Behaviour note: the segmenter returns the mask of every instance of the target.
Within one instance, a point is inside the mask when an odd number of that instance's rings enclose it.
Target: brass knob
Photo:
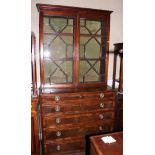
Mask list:
[[[60,137],[61,136],[61,132],[59,131],[57,131],[56,134],[57,137]]]
[[[104,108],[105,104],[104,106],[104,103],[100,103],[100,108]]]
[[[102,93],[100,93],[100,98],[104,98],[104,94]]]
[[[60,96],[55,96],[55,101],[59,101],[60,100]]]
[[[60,145],[57,145],[56,148],[57,151],[60,151],[61,149]]]
[[[103,127],[101,126],[99,126],[99,130],[102,131],[103,129]]]
[[[55,108],[55,111],[58,112],[60,111],[60,106],[58,104]]]
[[[82,97],[82,95],[79,95],[80,100]]]
[[[55,122],[58,124],[61,123],[61,119],[60,118],[56,118]]]
[[[103,114],[99,114],[99,118],[102,120],[104,118]]]

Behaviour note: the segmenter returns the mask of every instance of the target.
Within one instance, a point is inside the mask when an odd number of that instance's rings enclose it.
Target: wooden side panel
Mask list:
[[[31,101],[31,154],[34,155],[40,155],[40,148],[39,141],[38,128],[37,117],[37,113],[36,108],[38,100],[37,98],[32,98]]]

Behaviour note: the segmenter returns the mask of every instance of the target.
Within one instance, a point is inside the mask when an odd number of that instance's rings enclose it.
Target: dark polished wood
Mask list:
[[[37,112],[37,108],[38,98],[36,97],[32,97],[31,100],[31,155],[40,155],[40,149],[39,138],[38,125]]]
[[[37,7],[39,12],[44,11],[56,11],[65,12],[69,10],[70,11],[76,12],[80,12],[81,14],[81,12],[86,14],[88,13],[92,13],[90,14],[95,13],[98,15],[99,14],[109,15],[109,11],[111,14],[113,11],[104,10],[94,9],[87,8],[73,7],[66,6],[56,5],[41,4],[37,4]]]
[[[85,137],[94,134],[100,134],[110,132],[112,132],[114,129],[116,98],[115,91],[107,87],[108,59],[107,53],[109,50],[110,21],[110,15],[113,11],[110,11],[82,8],[51,5],[37,4],[37,7],[40,14],[40,37],[39,41],[40,45],[40,71],[41,85],[40,89],[39,100],[41,116],[42,139],[43,155],[70,155],[68,154],[76,155],[84,155],[86,152],[86,141]],[[74,23],[73,24],[74,50],[73,61],[74,59],[73,70],[73,79],[72,83],[59,83],[55,84],[53,83],[46,84],[44,78],[44,67],[43,46],[44,39],[43,24],[43,16],[59,17],[63,17],[72,18]],[[90,32],[90,35],[81,35],[91,37],[91,38],[96,36],[101,38],[101,46],[100,44],[101,52],[100,57],[95,59],[93,57],[90,61],[101,61],[101,68],[99,72],[103,75],[98,78],[103,79],[97,82],[87,82],[83,83],[79,81],[80,61],[84,59],[80,57],[80,19],[82,18],[90,20],[100,21],[101,25],[101,36],[93,35]],[[71,34],[62,33],[60,37],[63,35],[67,36]],[[69,58],[67,56],[66,60]],[[59,35],[59,32],[56,34]]]
[[[31,34],[31,64],[32,78],[32,94],[33,96],[37,96],[37,81],[36,66],[36,38],[34,33],[32,31]]]
[[[113,55],[114,53],[113,69],[113,83],[112,88],[115,89],[115,82],[118,82],[119,86],[118,84],[118,89],[116,89],[117,93],[116,98],[116,111],[115,115],[116,113],[115,127],[115,131],[122,131],[123,129],[123,43],[117,43],[115,44],[114,45],[114,50]],[[119,69],[119,77],[120,78],[116,79],[116,68],[118,67]],[[120,64],[118,64],[120,66],[117,66],[117,61],[118,57],[120,58]]]
[[[36,38],[34,33],[32,31],[31,36],[31,62],[32,78],[32,82],[31,99],[31,155],[40,155],[40,148],[39,141],[38,128],[37,111],[38,98],[37,83],[36,65]]]
[[[84,155],[85,149],[85,136],[93,134],[99,134],[108,132],[112,132],[114,130],[115,112],[115,92],[112,90],[105,90],[103,91],[82,92],[68,93],[54,93],[50,94],[44,93],[40,94],[41,113],[42,125],[44,154],[47,155],[54,153],[69,154],[69,153],[74,154],[78,152]],[[74,144],[67,144],[73,140]],[[74,142],[78,139],[81,141],[79,142]],[[60,150],[59,145],[61,148]]]
[[[115,132],[117,133],[101,134],[103,135],[94,136],[90,137],[91,145],[91,153],[89,154],[94,155],[123,155],[123,132]],[[116,141],[116,142],[109,144],[107,143],[105,143],[100,139],[105,136],[112,136]]]
[[[123,131],[123,94],[118,93],[116,96],[116,111],[115,115],[116,113],[115,120],[115,129],[113,130],[118,131]]]
[[[120,60],[120,71],[119,76],[120,74],[119,79],[119,85],[118,90],[119,92],[123,92],[123,55],[122,53]]]
[[[114,54],[113,69],[113,84],[112,86],[114,90],[115,88],[115,83],[117,80],[119,84],[118,89],[118,91],[121,92],[123,91],[123,43],[118,43],[114,44]],[[119,71],[120,69],[119,76],[119,80],[116,79],[116,75],[117,61],[118,55],[120,58],[120,62]]]

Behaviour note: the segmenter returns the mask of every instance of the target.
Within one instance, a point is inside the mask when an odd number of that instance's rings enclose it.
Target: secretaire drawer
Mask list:
[[[114,112],[104,112],[101,110],[97,111],[96,111],[89,113],[80,114],[72,115],[65,115],[57,114],[53,116],[43,117],[43,125],[44,129],[45,127],[47,128],[52,126],[56,126],[59,127],[59,125],[73,124],[78,123],[85,123],[83,122],[87,123],[91,122],[93,123],[100,120],[105,121],[105,120],[109,120],[114,118]]]
[[[70,100],[73,100],[71,101],[76,100],[81,98],[81,95],[78,93],[66,93],[60,94],[62,93],[58,94],[44,94],[40,96],[40,101],[44,102],[42,103],[51,102],[55,102],[56,103]]]
[[[104,91],[102,92],[82,92],[72,93],[56,94],[46,94],[45,96],[45,94],[40,97],[40,101],[44,104],[44,103],[48,103],[52,102],[53,103],[63,103],[65,101],[73,101],[73,102],[77,100],[86,99],[106,99],[113,98],[115,97],[115,93],[113,92]]]

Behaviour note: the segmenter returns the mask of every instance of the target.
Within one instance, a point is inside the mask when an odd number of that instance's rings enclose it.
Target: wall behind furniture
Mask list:
[[[49,4],[58,5],[71,6],[89,8],[99,9],[106,10],[110,10],[114,12],[111,15],[110,37],[110,50],[112,50],[114,49],[113,44],[116,43],[123,42],[123,0],[31,0],[31,31],[33,31],[35,33],[36,37],[36,43],[37,61],[37,76],[38,78],[40,74],[39,69],[39,14],[37,9],[36,6],[37,3]],[[108,79],[111,80],[112,78],[113,60],[113,56],[110,56],[109,59],[109,68]],[[40,82],[40,78],[36,81]],[[117,78],[118,76],[118,70],[117,72]]]

